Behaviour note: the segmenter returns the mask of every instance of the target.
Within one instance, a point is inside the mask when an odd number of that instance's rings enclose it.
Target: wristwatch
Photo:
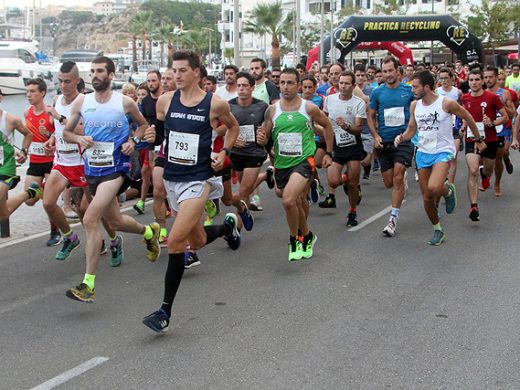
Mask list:
[[[131,138],[132,140],[135,144],[136,145],[140,144],[141,143],[141,139],[139,137],[135,136]]]
[[[60,124],[63,124],[63,121],[67,119],[64,115],[61,115],[58,121]]]
[[[477,139],[474,141],[477,143],[482,143],[484,139],[485,138],[481,137]]]
[[[332,158],[333,157],[332,152],[327,151],[324,153]]]

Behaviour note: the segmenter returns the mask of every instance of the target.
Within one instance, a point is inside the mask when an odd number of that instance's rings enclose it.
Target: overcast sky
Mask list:
[[[94,0],[35,0],[36,7],[39,7],[41,2],[42,7],[45,7],[50,4],[71,6],[75,5],[88,6],[93,4]],[[33,0],[0,0],[1,7],[16,7],[20,8],[31,7],[33,6]]]

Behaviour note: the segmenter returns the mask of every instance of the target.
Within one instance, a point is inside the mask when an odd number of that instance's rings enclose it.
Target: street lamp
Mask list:
[[[208,67],[211,67],[212,52],[211,51],[211,33],[215,31],[214,30],[210,28],[206,27],[202,27],[203,30],[207,30],[209,33],[209,37],[208,48],[209,52],[208,57]]]

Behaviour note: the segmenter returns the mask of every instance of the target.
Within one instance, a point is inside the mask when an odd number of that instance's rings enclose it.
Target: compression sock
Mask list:
[[[227,236],[231,233],[231,229],[228,225],[222,224],[223,225],[204,226],[204,229],[206,233],[207,237],[206,245],[212,242],[216,239],[223,236]]]
[[[434,232],[436,230],[442,231],[441,225],[440,222],[438,223],[433,225]]]
[[[184,253],[177,253],[173,254],[169,254],[169,258],[168,265],[165,276],[165,286],[163,302],[161,307],[166,313],[170,318],[171,314],[171,310],[175,296],[179,287],[184,271]]]
[[[89,288],[94,289],[95,275],[93,275],[85,273],[85,274],[84,278],[83,283],[87,285]]]
[[[397,219],[399,216],[399,210],[401,209],[392,207],[391,212],[391,217],[393,217]]]

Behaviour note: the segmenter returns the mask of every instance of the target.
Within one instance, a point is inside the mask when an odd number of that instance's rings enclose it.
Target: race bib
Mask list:
[[[182,133],[180,132],[170,131],[169,134],[168,161],[175,164],[186,165],[192,166],[197,164],[198,160],[199,136],[198,134]]]
[[[404,126],[405,124],[405,118],[404,107],[394,107],[392,108],[388,108],[384,109],[384,116],[385,126],[389,127],[393,127]]]
[[[280,133],[278,136],[279,154],[280,156],[289,157],[297,157],[302,156],[302,133]]]
[[[476,122],[477,127],[480,137],[485,138],[485,126],[483,122]],[[473,133],[471,132],[471,128],[467,133],[467,138],[470,139],[474,139]]]
[[[56,149],[58,153],[67,154],[79,153],[79,149],[77,144],[75,143],[68,143],[61,137],[57,137],[56,140]]]
[[[0,166],[3,166],[4,164],[4,150],[2,145],[0,145]]]
[[[239,139],[245,142],[252,143],[250,142],[255,142],[255,126],[253,125],[242,125],[244,126],[240,126],[240,128]]]
[[[32,142],[30,146],[30,153],[31,155],[40,156],[46,156],[44,148],[44,143],[38,142]]]
[[[337,146],[340,147],[345,147],[353,145],[357,142],[355,136],[346,131],[345,131],[338,127],[334,128],[335,141]]]
[[[427,153],[433,154],[436,153],[437,147],[437,136],[436,132],[430,131],[420,131],[419,134],[419,149]]]
[[[94,142],[94,145],[90,148],[86,150],[88,161],[88,165],[91,167],[114,167],[114,159],[113,155],[114,151],[114,142]]]

